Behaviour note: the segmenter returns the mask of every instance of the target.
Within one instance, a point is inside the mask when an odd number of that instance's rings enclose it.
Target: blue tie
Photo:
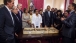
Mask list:
[[[48,11],[49,16],[50,18],[50,11]]]

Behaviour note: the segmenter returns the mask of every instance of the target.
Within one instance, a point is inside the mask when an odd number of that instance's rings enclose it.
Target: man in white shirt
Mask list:
[[[35,28],[40,28],[42,23],[42,18],[37,9],[35,10],[35,14],[32,15],[32,23]]]

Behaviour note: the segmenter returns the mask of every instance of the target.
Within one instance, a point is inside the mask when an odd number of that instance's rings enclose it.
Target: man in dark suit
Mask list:
[[[14,38],[14,20],[12,15],[11,10],[14,4],[14,0],[4,0],[4,4],[5,6],[0,9],[0,43],[15,43]]]
[[[17,6],[18,10],[18,14],[19,18],[23,19],[22,18],[22,13],[23,13],[21,9],[22,9],[22,4],[19,3]]]
[[[52,17],[53,13],[54,12],[50,11],[50,6],[47,6],[47,11],[44,12],[44,16],[43,19],[44,17],[44,22],[45,28],[53,26],[53,17],[52,19],[53,15]],[[51,43],[50,39],[47,39],[49,43]]]
[[[57,10],[56,8],[52,8],[51,11],[53,12],[52,19],[52,24],[55,28],[57,26],[55,22],[56,22]],[[55,12],[55,10],[56,10],[56,11]]]
[[[15,24],[15,30],[16,34],[19,34],[21,30],[22,26],[21,28],[22,25],[20,24],[21,22],[18,16],[17,17],[18,13],[18,9],[15,5],[12,10],[13,14],[12,12],[14,18]]]
[[[75,5],[73,2],[72,4],[70,4],[68,8],[70,11],[70,16],[69,14],[68,18],[61,18],[61,20],[63,24],[62,31],[63,39],[63,43],[74,43],[75,38],[74,40],[75,36],[75,31],[76,19],[76,15],[74,11]]]
[[[15,5],[12,10],[13,14],[12,12],[14,18],[15,24],[15,39],[16,43],[19,43],[18,34],[19,34],[21,30],[19,30],[23,27],[21,27],[19,19],[17,15],[18,13],[18,9]]]
[[[19,19],[21,26],[20,27],[22,27],[22,12],[23,14],[22,10],[21,12],[22,4],[19,3],[17,6],[18,10],[18,14],[17,15]],[[23,28],[21,28],[21,29],[22,29]]]
[[[45,27],[51,27],[52,25],[52,21],[53,23],[52,18],[53,12],[50,11],[50,6],[47,6],[47,10],[44,14],[44,23]]]

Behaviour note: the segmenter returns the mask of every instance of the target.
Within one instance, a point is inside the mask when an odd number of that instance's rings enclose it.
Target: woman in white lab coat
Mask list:
[[[42,18],[37,9],[35,10],[35,14],[32,15],[32,23],[34,28],[40,28],[42,23]]]

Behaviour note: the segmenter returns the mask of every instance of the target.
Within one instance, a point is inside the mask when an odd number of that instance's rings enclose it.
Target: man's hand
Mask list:
[[[67,18],[61,18],[61,21],[63,21]]]
[[[18,34],[15,33],[15,36],[18,37]]]
[[[46,24],[45,27],[46,28],[47,28]]]
[[[53,27],[53,25],[50,26]]]
[[[47,28],[48,28],[45,24],[45,29],[48,30]]]

